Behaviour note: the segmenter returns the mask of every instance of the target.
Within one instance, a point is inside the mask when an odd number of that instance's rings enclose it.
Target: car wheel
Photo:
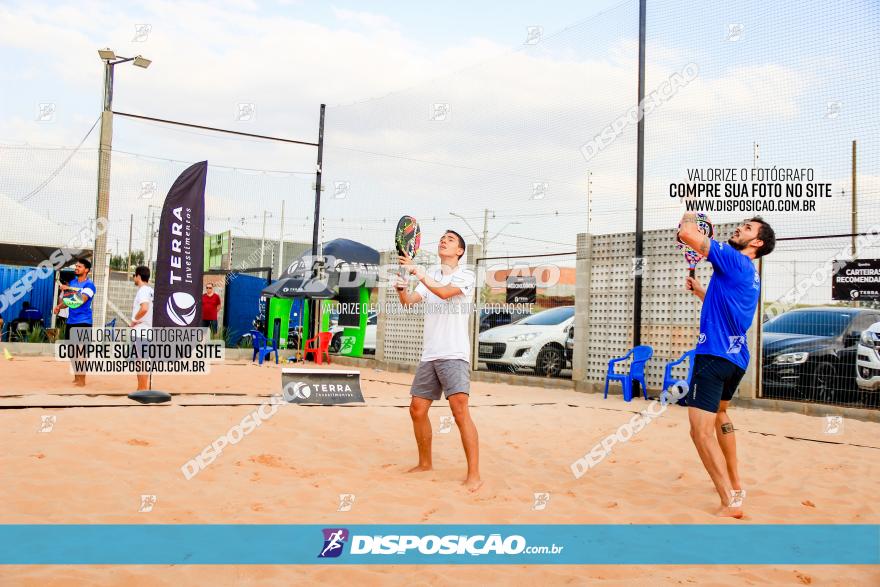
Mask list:
[[[497,363],[486,363],[488,370],[494,372],[515,373],[515,367],[511,365],[507,364]]]
[[[821,362],[815,369],[813,373],[813,380],[812,385],[809,389],[808,397],[813,401],[823,403],[832,403],[835,399],[835,371],[834,366],[825,362]]]
[[[329,351],[333,353],[337,353],[340,351],[342,343],[341,344],[342,333],[336,333],[331,340],[329,347]]]
[[[535,371],[538,376],[555,377],[559,375],[565,364],[565,360],[561,350],[552,347],[541,350],[537,357]]]

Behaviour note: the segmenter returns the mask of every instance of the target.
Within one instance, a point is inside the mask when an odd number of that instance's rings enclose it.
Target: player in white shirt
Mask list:
[[[412,384],[410,412],[420,460],[409,472],[429,471],[433,468],[431,451],[432,431],[428,411],[433,401],[439,399],[445,394],[460,432],[467,463],[467,476],[463,483],[472,492],[480,488],[478,433],[468,408],[471,347],[469,340],[469,326],[475,279],[473,272],[458,264],[466,249],[464,240],[456,231],[447,230],[438,244],[439,266],[429,269],[414,265],[408,256],[400,256],[399,261],[409,275],[413,275],[420,281],[414,292],[408,292],[406,281],[399,278],[396,287],[400,301],[404,306],[425,302],[425,313],[423,353]]]
[[[131,322],[131,327],[141,335],[152,327],[153,313],[153,299],[154,295],[153,288],[148,285],[150,277],[150,269],[145,266],[139,266],[134,270],[133,280],[137,290],[133,304]],[[137,373],[137,391],[149,389],[148,373]],[[136,342],[141,352],[147,343],[146,339]]]

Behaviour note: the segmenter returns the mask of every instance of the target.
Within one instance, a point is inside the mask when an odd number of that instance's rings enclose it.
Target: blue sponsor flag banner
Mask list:
[[[0,564],[841,564],[880,564],[880,525],[406,525],[0,525]]]

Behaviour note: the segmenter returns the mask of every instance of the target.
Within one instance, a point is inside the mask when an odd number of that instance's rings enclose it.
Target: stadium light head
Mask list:
[[[146,69],[151,65],[151,60],[145,58],[139,55],[134,58],[133,65]]]
[[[98,51],[100,59],[105,60],[113,60],[117,57],[114,51],[108,48],[103,49],[99,49]]]

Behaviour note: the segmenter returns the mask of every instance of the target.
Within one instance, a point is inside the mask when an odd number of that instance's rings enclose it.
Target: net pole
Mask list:
[[[641,345],[642,288],[642,265],[641,260],[643,253],[643,205],[644,147],[644,114],[642,104],[644,100],[645,86],[645,48],[646,26],[646,0],[639,0],[639,46],[638,69],[638,112],[637,137],[636,202],[635,252],[634,277],[633,346]]]

